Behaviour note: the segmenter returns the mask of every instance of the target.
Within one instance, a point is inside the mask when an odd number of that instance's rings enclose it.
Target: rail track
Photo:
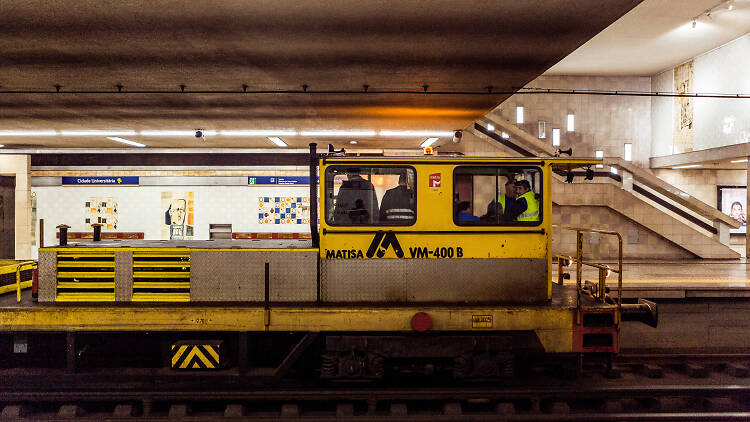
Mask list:
[[[415,379],[385,383],[315,383],[308,381],[266,382],[246,379],[229,370],[205,374],[170,375],[162,370],[147,371],[123,370],[118,377],[112,370],[67,374],[62,370],[2,370],[0,376],[7,381],[0,389],[0,403],[3,419],[59,419],[94,420],[128,418],[138,420],[198,420],[234,418],[257,420],[405,420],[461,420],[472,421],[495,420],[523,421],[532,420],[682,421],[699,420],[750,420],[750,379],[748,375],[749,355],[703,355],[692,357],[674,354],[655,355],[620,355],[611,368],[602,364],[587,365],[577,377],[548,370],[537,370],[512,379],[457,384],[443,380]]]

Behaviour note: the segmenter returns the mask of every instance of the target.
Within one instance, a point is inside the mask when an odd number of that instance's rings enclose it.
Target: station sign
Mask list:
[[[307,186],[310,182],[310,176],[248,176],[248,186]]]
[[[105,186],[109,187],[112,186],[127,187],[140,186],[139,180],[139,176],[70,176],[62,176],[62,186],[66,187],[89,186]]]

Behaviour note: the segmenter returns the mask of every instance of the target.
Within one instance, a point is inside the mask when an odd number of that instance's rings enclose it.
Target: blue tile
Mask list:
[[[259,213],[259,218],[263,218],[264,216],[264,214],[263,213]]]
[[[269,202],[270,197],[269,199],[269,197],[264,197],[263,200],[263,202]]]
[[[280,220],[278,219],[276,219],[274,220],[275,224],[280,224]]]
[[[297,221],[297,224],[302,224],[302,220],[300,219],[295,220]]]
[[[291,206],[292,208],[296,208],[296,203],[292,203]]]
[[[279,197],[275,197],[275,202],[279,202],[280,200],[280,198]]]

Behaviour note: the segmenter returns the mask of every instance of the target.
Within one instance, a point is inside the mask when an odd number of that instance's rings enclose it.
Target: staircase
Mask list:
[[[648,171],[620,158],[604,158],[604,170],[595,172],[595,180],[583,182],[583,177],[574,177],[574,183],[566,183],[563,175],[555,175],[552,184],[553,204],[558,206],[605,207],[623,217],[633,221],[695,257],[707,259],[738,259],[741,255],[729,247],[729,228],[739,228],[739,223],[725,214],[656,177]],[[466,131],[503,149],[510,155],[547,157],[556,155],[557,148],[551,146],[513,124],[488,114]],[[573,176],[583,176],[584,172],[574,172]],[[494,131],[487,130],[488,124],[494,125]],[[610,168],[615,169],[617,173],[611,173]],[[578,225],[587,225],[584,220]],[[503,131],[508,137],[500,136]]]

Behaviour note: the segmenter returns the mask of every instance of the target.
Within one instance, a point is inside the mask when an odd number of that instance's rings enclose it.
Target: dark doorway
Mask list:
[[[15,176],[0,176],[0,259],[14,259],[15,255]]]

